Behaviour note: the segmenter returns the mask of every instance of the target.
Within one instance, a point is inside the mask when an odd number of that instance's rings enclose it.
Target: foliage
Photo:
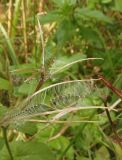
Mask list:
[[[53,159],[81,160],[99,160],[103,159],[108,160],[120,160],[122,156],[121,153],[121,148],[117,140],[115,130],[121,136],[122,133],[121,128],[121,99],[111,91],[102,82],[98,75],[103,75],[107,79],[117,88],[121,91],[122,85],[122,28],[121,24],[122,14],[122,0],[69,0],[31,0],[27,1],[21,0],[0,1],[0,119],[0,126],[7,128],[7,136],[10,143],[10,148],[14,159],[21,160],[33,159],[37,160],[45,159],[49,160]],[[11,159],[4,143],[4,138],[1,128],[0,145],[0,155],[1,159]],[[105,113],[105,99],[109,109],[109,113],[113,121],[116,125],[114,129],[110,121]]]

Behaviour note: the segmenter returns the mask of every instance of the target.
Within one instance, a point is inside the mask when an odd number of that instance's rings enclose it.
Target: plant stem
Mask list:
[[[107,108],[107,99],[102,101],[104,102],[104,105],[106,107],[105,112],[106,110],[106,114],[108,118],[110,124],[113,132],[115,136],[116,140],[116,141],[122,150],[122,148],[121,139],[118,134],[114,126],[114,124],[112,120],[108,109]],[[103,83],[117,95],[122,99],[122,92],[116,88],[109,82],[103,77],[101,76],[99,76]]]
[[[14,160],[12,153],[10,148],[9,143],[7,139],[7,128],[3,127],[2,127],[4,139],[5,140],[5,144],[9,154],[11,160]]]
[[[117,144],[119,145],[122,150],[122,148],[121,139],[118,134],[116,130],[113,122],[111,118],[111,116],[107,107],[107,103],[108,102],[104,101],[104,106],[105,104],[106,110],[105,108],[106,114],[107,116],[110,124],[113,132],[115,136]]]
[[[25,62],[27,62],[28,54],[28,46],[27,33],[26,19],[26,1],[24,0],[22,0],[22,16],[23,20],[22,18],[23,22],[23,30],[24,44],[25,58]]]
[[[102,76],[99,76],[99,77],[104,84],[110,89],[117,95],[122,99],[122,92],[116,88],[109,82]]]
[[[8,32],[9,38],[11,35],[12,26],[13,12],[13,2],[14,4],[13,0],[9,0],[9,4],[8,15]]]

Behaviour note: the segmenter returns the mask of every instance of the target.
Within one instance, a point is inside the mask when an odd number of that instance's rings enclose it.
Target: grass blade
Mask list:
[[[12,61],[14,65],[18,65],[19,63],[17,58],[13,47],[11,43],[10,39],[7,34],[7,33],[4,28],[2,24],[0,24],[0,30],[2,33],[5,39],[5,41],[8,47],[9,51],[8,54],[9,52],[9,56],[10,56]]]

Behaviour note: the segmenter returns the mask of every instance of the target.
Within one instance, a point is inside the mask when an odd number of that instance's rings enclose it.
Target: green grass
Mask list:
[[[0,136],[0,154],[1,160],[13,159],[19,160],[30,159],[38,160],[42,159],[57,160],[99,160],[103,159],[108,160],[122,160],[120,139],[122,135],[121,128],[122,121],[121,114],[121,109],[122,105],[121,98],[117,95],[121,95],[122,83],[122,43],[121,8],[122,2],[115,0],[115,4],[112,0],[88,1],[84,1],[66,0],[62,1],[52,0],[48,1],[36,0],[31,0],[27,1],[21,0],[0,1],[0,8],[2,12],[0,12],[0,103],[0,126],[6,128],[5,137],[2,134],[2,129]],[[103,83],[100,78],[93,84],[94,80],[89,87],[85,84],[81,86],[70,84],[73,80],[77,85],[77,80],[82,81],[92,79],[98,79],[99,75],[103,75],[108,82],[107,84]],[[92,89],[89,95],[88,91]],[[107,104],[108,108],[104,108]]]

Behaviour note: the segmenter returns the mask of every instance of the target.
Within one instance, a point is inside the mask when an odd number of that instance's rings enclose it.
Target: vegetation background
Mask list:
[[[71,80],[98,78],[99,75],[103,75],[114,86],[120,90],[122,89],[122,0],[1,0],[0,3],[0,116],[6,115],[19,104],[27,97],[42,87],[49,86],[55,83]],[[54,123],[45,128],[46,123],[33,123],[27,122],[20,127],[19,125],[7,129],[7,136],[10,146],[10,153],[6,148],[6,141],[1,128],[0,135],[0,160],[7,160],[11,159],[20,160],[93,160],[122,160],[122,145],[118,143],[117,136],[122,136],[122,113],[121,115],[122,106],[121,99],[115,94],[108,89],[101,80],[98,84],[99,89],[95,95],[85,99],[84,102],[90,106],[99,106],[104,104],[96,96],[101,93],[104,98],[109,97],[106,103],[110,106],[114,104],[114,110],[109,111],[112,120],[111,124],[104,110],[99,109],[79,111],[68,114],[65,117],[66,122],[59,124]],[[55,102],[64,101],[63,96]],[[83,92],[87,92],[84,87]],[[77,123],[72,122],[77,120]],[[62,90],[60,94],[63,95]],[[121,143],[121,137],[119,141]],[[13,157],[10,154],[12,152]]]

